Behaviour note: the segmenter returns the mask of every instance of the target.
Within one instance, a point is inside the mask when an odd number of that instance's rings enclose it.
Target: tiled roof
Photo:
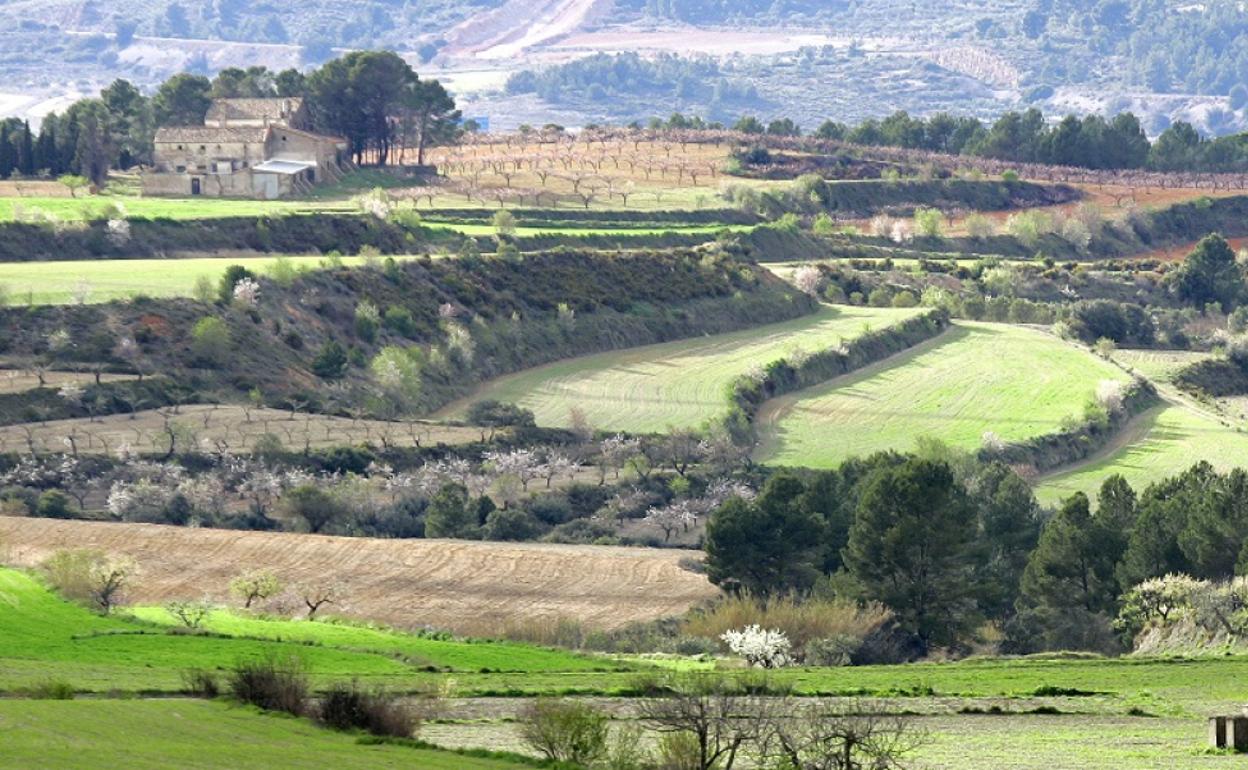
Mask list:
[[[186,127],[166,127],[158,129],[155,138],[156,143],[219,144],[224,143],[264,143],[270,129],[266,127],[222,127],[188,126]]]
[[[259,98],[217,99],[213,100],[205,119],[208,124],[225,120],[280,120],[288,117],[299,110],[302,104],[302,98]]]

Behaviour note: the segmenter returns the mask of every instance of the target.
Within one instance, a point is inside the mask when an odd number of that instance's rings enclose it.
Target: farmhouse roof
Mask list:
[[[313,132],[295,128],[287,125],[273,127],[280,132],[288,132],[292,134],[306,137],[311,139],[340,144],[347,143],[345,138],[330,135],[320,134]]]
[[[155,138],[156,143],[193,143],[206,144],[237,143],[264,143],[269,133],[269,127],[229,127],[187,126],[185,127],[164,127],[157,130]]]
[[[289,98],[234,98],[213,100],[204,120],[208,123],[232,120],[258,120],[275,121],[287,119],[301,108],[303,102],[301,98],[293,97]]]

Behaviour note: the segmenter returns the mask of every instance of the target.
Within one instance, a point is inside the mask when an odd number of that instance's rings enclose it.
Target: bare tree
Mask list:
[[[298,590],[299,596],[307,608],[307,619],[312,620],[323,605],[338,603],[343,592],[340,584],[332,581],[318,581],[301,585]]]
[[[827,705],[813,704],[801,706],[771,723],[771,728],[762,744],[761,754],[771,763],[795,770],[900,770],[908,767],[907,758],[926,741],[926,735],[915,728],[912,721],[904,716],[890,715],[877,703],[855,701],[829,712]]]
[[[737,759],[749,746],[758,744],[770,734],[772,721],[784,702],[784,698],[763,696],[744,690],[739,682],[720,675],[696,673],[677,675],[665,679],[662,696],[642,700],[636,709],[640,719],[658,733],[686,735],[695,742],[698,750],[697,770],[732,770]]]

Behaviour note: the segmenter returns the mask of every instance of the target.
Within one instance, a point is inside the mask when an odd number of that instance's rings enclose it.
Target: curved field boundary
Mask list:
[[[982,445],[985,433],[992,432],[1004,442],[1020,441],[1059,431],[1064,420],[1079,413],[1102,379],[1128,381],[1128,376],[1117,367],[1037,329],[998,324],[959,322],[947,334],[845,377],[769,402],[758,420],[763,432],[758,458],[769,464],[829,468],[848,458],[885,450],[910,450],[919,436],[939,439],[958,449],[975,450]]]
[[[575,618],[589,628],[609,629],[680,614],[720,593],[704,577],[678,566],[691,553],[678,550],[430,540],[392,540],[183,528],[168,526],[0,517],[0,541],[8,553],[7,562],[32,567],[60,548],[94,548],[135,558],[142,572],[128,598],[133,603],[158,604],[170,599],[203,596],[225,603],[230,579],[246,569],[270,569],[287,584],[331,580],[341,586],[342,601],[333,606],[334,614],[354,616],[404,628],[433,626],[475,636],[496,636],[508,623]]]
[[[734,405],[748,422],[753,423],[766,400],[813,386],[858,370],[937,337],[949,328],[949,316],[942,310],[931,310],[920,316],[913,317],[886,329],[865,332],[850,342],[809,355],[793,356],[776,360],[767,366],[761,378],[739,378],[731,395]]]
[[[1141,377],[1136,379],[1125,391],[1120,408],[1108,414],[1105,422],[1089,419],[1069,428],[1007,444],[998,448],[984,447],[979,453],[980,460],[987,462],[997,461],[1016,466],[1026,466],[1041,472],[1067,467],[1117,442],[1120,433],[1136,417],[1158,403],[1158,392],[1151,382]]]
[[[463,416],[471,402],[488,399],[515,403],[534,412],[539,426],[564,427],[570,424],[572,409],[579,409],[597,429],[636,432],[659,432],[671,427],[695,427],[728,413],[737,379],[754,371],[765,373],[767,368],[801,350],[812,359],[822,351],[837,347],[877,326],[889,328],[915,317],[920,311],[823,305],[817,313],[790,321],[728,333],[569,359],[503,377],[486,384],[470,397],[458,401],[435,413],[434,420]]]
[[[1222,472],[1237,467],[1248,467],[1248,435],[1187,404],[1174,400],[1168,400],[1137,417],[1110,446],[1083,462],[1042,478],[1036,488],[1038,499],[1050,504],[1079,491],[1094,497],[1105,478],[1115,474],[1121,475],[1139,492],[1150,484],[1178,474],[1199,462],[1206,461]]]

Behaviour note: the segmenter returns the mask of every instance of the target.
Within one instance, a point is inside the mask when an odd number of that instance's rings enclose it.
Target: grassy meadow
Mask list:
[[[10,304],[21,305],[69,304],[83,298],[90,303],[105,302],[142,295],[153,297],[192,297],[197,283],[202,277],[216,283],[229,265],[241,265],[256,273],[266,273],[278,259],[285,259],[298,269],[318,269],[327,265],[326,258],[318,256],[229,256],[176,259],[89,260],[44,262],[0,263],[0,284],[7,293]],[[342,264],[350,266],[364,265],[365,257],[342,257]]]
[[[427,680],[431,671],[473,672],[520,671],[547,674],[606,672],[630,667],[620,662],[510,643],[480,643],[419,636],[376,628],[285,620],[263,620],[217,611],[208,620],[202,633],[180,633],[164,608],[137,608],[134,613],[100,616],[57,597],[25,573],[0,568],[0,691],[12,691],[55,679],[82,691],[175,692],[182,687],[182,672],[194,668],[221,671],[239,661],[294,656],[301,660],[315,684],[350,677],[408,690]]]
[[[898,356],[832,382],[773,401],[763,411],[764,441],[758,457],[769,464],[829,468],[850,457],[888,449],[909,450],[919,437],[934,437],[958,449],[971,450],[980,446],[989,430],[1005,441],[1020,440],[1056,431],[1065,419],[1079,415],[1102,380],[1129,380],[1123,370],[1047,333],[1033,329],[999,324],[959,322],[949,333]]]
[[[508,770],[529,764],[495,759],[483,759],[434,750],[393,745],[362,746],[355,735],[327,731],[307,721],[214,701],[190,700],[80,700],[76,701],[0,700],[0,769],[17,770],[38,767],[94,769],[163,770],[167,768],[309,768],[339,767],[365,770],[419,767],[431,770]]]
[[[598,429],[639,432],[658,432],[670,427],[695,427],[725,411],[729,386],[738,377],[798,350],[813,352],[836,345],[868,329],[879,329],[909,318],[921,311],[851,307],[824,306],[818,313],[784,323],[699,339],[678,341],[565,360],[495,380],[467,399],[442,410],[440,417],[461,416],[470,402],[487,398],[516,403],[534,412],[539,426],[568,426],[572,408],[581,409],[590,423]]]

